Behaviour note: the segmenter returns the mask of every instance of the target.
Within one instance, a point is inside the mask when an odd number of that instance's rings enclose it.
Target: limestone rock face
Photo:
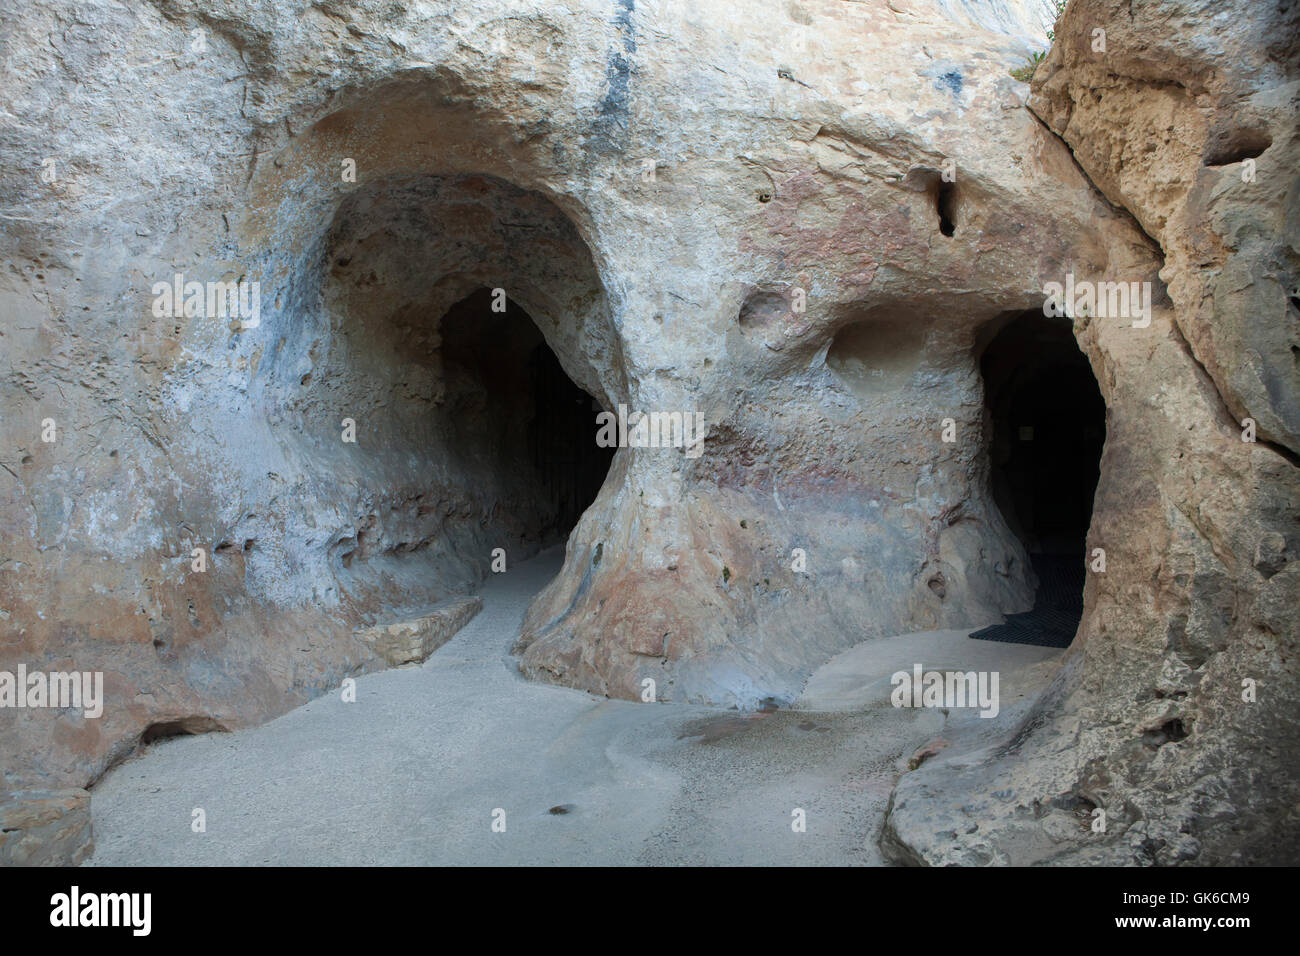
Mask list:
[[[1107,446],[1089,541],[1107,549],[1107,573],[1089,576],[1088,607],[1065,672],[1019,735],[999,748],[948,752],[900,780],[883,841],[899,859],[933,864],[1006,862],[1223,863],[1294,861],[1299,851],[1296,709],[1300,688],[1296,657],[1300,480],[1296,469],[1298,321],[1296,290],[1300,227],[1296,130],[1300,13],[1293,5],[1072,1],[1056,29],[1057,43],[1034,77],[1031,107],[1068,142],[1088,176],[1160,243],[1170,302],[1148,336],[1096,322],[1079,331],[1084,348],[1097,357],[1108,408]],[[1242,441],[1246,416],[1257,422],[1259,442]],[[1093,49],[1097,29],[1105,32],[1105,52]],[[1093,829],[1104,811],[1105,832]]]
[[[76,866],[93,853],[93,845],[89,792],[83,789],[66,789],[50,791],[19,791],[0,795],[0,866]]]
[[[389,664],[393,666],[422,661],[449,640],[483,608],[482,598],[472,597],[452,601],[428,614],[410,620],[360,629],[357,633],[358,639],[370,646]]]
[[[1031,45],[979,4],[794,4],[774,18],[765,5],[503,4],[166,3],[9,4],[0,187],[5,199],[0,517],[6,540],[0,574],[1,665],[102,671],[109,705],[97,721],[72,712],[2,711],[6,785],[84,786],[132,749],[153,724],[205,721],[228,729],[263,720],[382,662],[352,631],[416,611],[475,586],[499,547],[516,562],[568,530],[526,471],[524,370],[534,342],[546,342],[566,374],[599,408],[701,412],[712,436],[696,460],[677,449],[620,449],[598,498],[571,537],[566,572],[540,599],[526,635],[525,672],[625,697],[654,675],[665,698],[747,705],[792,697],[811,668],[860,639],[926,625],[985,623],[1029,601],[1022,549],[987,502],[973,337],[994,315],[1038,305],[1043,277],[1080,253],[1097,271],[1154,269],[1146,241],[1091,193],[1063,146],[1026,112],[1007,70]],[[531,322],[491,325],[442,321],[480,291],[501,288]],[[184,294],[186,283],[260,283],[256,316]],[[945,158],[956,162],[955,236],[944,236],[936,203]],[[490,349],[509,371],[485,384],[479,359]],[[970,441],[940,444],[942,419],[952,417]],[[790,572],[792,548],[807,551],[809,573]],[[888,331],[877,355],[861,330]],[[785,308],[797,288],[807,310]]]
[[[1300,451],[1300,258],[1295,241],[1300,202],[1295,193],[1295,171],[1300,160],[1300,136],[1297,132],[1300,13],[1293,4],[1249,8],[1210,2],[1089,2],[1072,4],[1048,59],[1035,75],[1032,108],[1068,143],[1086,172],[1111,201],[1131,212],[1146,232],[1160,243],[1164,260],[1161,275],[1176,306],[1176,325],[1236,419],[1254,418],[1260,435],[1294,455]]]
[[[1223,858],[1197,822],[1238,816],[1249,855],[1265,855],[1264,820],[1294,794],[1282,765],[1294,755],[1295,444],[1294,319],[1294,249],[1293,141],[1281,118],[1293,72],[1249,39],[1277,35],[1261,11],[1234,5],[1241,35],[1162,15],[1109,34],[1123,110],[1080,105],[1091,76],[1074,48],[1112,7],[1075,0],[1027,110],[1029,88],[1007,75],[1041,40],[1040,3],[931,0],[669,2],[138,0],[0,0],[6,68],[0,131],[0,667],[103,672],[105,713],[0,709],[0,765],[5,789],[87,787],[159,725],[232,728],[262,721],[385,662],[356,632],[467,593],[501,556],[510,564],[564,539],[565,568],[530,608],[518,649],[524,674],[616,697],[635,698],[652,679],[658,697],[748,708],[792,701],[817,666],[867,638],[989,624],[1033,600],[1027,552],[994,501],[979,352],[1012,316],[1042,309],[1044,285],[1068,274],[1157,287],[1150,326],[1080,315],[1072,323],[1107,405],[1106,441],[1088,545],[1107,549],[1109,571],[1088,577],[1084,623],[1061,682],[995,769],[1021,763],[1012,801],[990,796],[973,859],[1015,859],[1021,809],[1084,791],[1118,809],[1100,852],[1161,861]],[[536,468],[537,382],[559,375],[578,391],[570,410],[699,413],[707,433],[699,447],[620,447],[596,493]],[[935,863],[946,846],[910,807],[963,790],[956,742],[902,779],[889,832],[900,853]],[[1251,201],[1236,191],[1235,158],[1259,144],[1227,119],[1247,90],[1247,129],[1269,136]],[[1167,115],[1169,151],[1121,163],[1128,122],[1155,122]],[[1171,93],[1137,41],[1166,44],[1178,77],[1210,68],[1205,91]],[[259,283],[248,309],[207,284]],[[969,766],[972,792],[991,780],[987,755]],[[1261,442],[1240,441],[1242,415],[1256,418]],[[1239,704],[1243,677],[1261,686],[1256,705]]]

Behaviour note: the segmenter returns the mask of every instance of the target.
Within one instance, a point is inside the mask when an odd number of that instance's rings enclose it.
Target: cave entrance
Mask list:
[[[1037,584],[1033,611],[1009,616],[1006,623],[971,635],[979,638],[1066,647],[1072,640],[1082,614],[1086,541],[1105,437],[1105,404],[1087,358],[1078,347],[1070,321],[1045,317],[1039,310],[1014,315],[999,326],[982,354],[980,366],[985,389],[985,422],[993,499],[1009,527],[1020,539],[1030,557]]]
[[[565,540],[586,509],[593,503],[606,477],[616,449],[596,445],[596,400],[570,379],[530,315],[515,302],[483,287],[450,307],[439,323],[441,360],[447,389],[443,403],[451,423],[450,452],[462,462],[460,473],[472,480],[481,475],[480,488],[507,488],[501,507],[514,510],[511,522],[532,544],[542,548]]]

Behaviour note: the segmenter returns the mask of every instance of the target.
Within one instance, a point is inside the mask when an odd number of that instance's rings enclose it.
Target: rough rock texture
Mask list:
[[[422,661],[444,644],[483,608],[483,600],[477,597],[454,600],[428,614],[410,620],[362,629],[357,632],[358,639],[370,646],[390,665],[395,666]]]
[[[667,675],[660,696],[745,704],[793,696],[810,669],[863,637],[949,623],[983,623],[1029,599],[1017,545],[982,495],[972,337],[995,314],[1036,305],[1042,278],[1082,247],[1091,263],[1147,261],[1143,240],[1091,194],[1061,145],[1026,112],[1004,67],[1024,55],[1025,42],[979,31],[950,42],[951,20],[928,6],[823,3],[767,17],[756,10],[590,3],[574,7],[435,4],[100,4],[8,6],[3,130],[4,308],[3,661],[104,671],[110,704],[101,720],[32,710],[2,714],[5,782],[84,785],[133,748],[150,725],[203,717],[224,728],[262,720],[378,662],[351,634],[355,627],[425,607],[481,580],[496,546],[525,557],[555,531],[519,463],[519,435],[490,410],[497,391],[443,366],[440,318],[477,288],[502,288],[531,318],[570,378],[605,408],[702,410],[715,438],[693,463],[677,449],[621,450],[599,499],[571,538],[569,567],[542,600],[528,635],[527,672],[628,696],[644,674]],[[155,286],[179,273],[188,281],[259,280],[263,307],[255,329],[220,315],[155,316]],[[898,392],[852,384],[820,359],[838,335],[867,322],[901,329],[887,364]],[[945,154],[961,163],[956,238],[941,235],[933,193]],[[763,315],[798,283],[808,292],[808,312],[776,330]],[[943,416],[958,418],[971,440],[941,447],[936,435]],[[793,545],[809,549],[809,575],[788,573]],[[901,67],[861,76],[862,51]],[[207,572],[192,571],[192,549],[207,550]],[[948,579],[944,600],[925,583],[940,572]],[[356,443],[341,441],[345,417],[356,423]],[[1127,240],[1079,240],[1111,228]]]
[[[107,701],[102,719],[54,710],[0,711],[4,787],[87,787],[158,725],[232,727],[261,721],[382,662],[352,632],[471,590],[501,547],[514,562],[567,532],[566,507],[530,467],[526,371],[541,342],[596,407],[702,412],[709,432],[698,459],[676,448],[619,449],[598,496],[568,537],[566,567],[531,608],[519,647],[525,674],[627,698],[653,677],[659,698],[741,706],[793,701],[812,670],[863,639],[988,624],[1031,603],[1027,553],[992,501],[978,352],[994,328],[1043,302],[1042,286],[1065,276],[1156,283],[1161,304],[1149,328],[1080,316],[1074,324],[1109,409],[1090,545],[1107,547],[1111,571],[1090,577],[1078,649],[1038,722],[1015,744],[1025,806],[1084,788],[1119,802],[1105,852],[1157,860],[1259,858],[1276,839],[1294,745],[1295,464],[1268,442],[1295,448],[1293,352],[1244,309],[1274,301],[1295,248],[1270,238],[1282,222],[1288,135],[1276,128],[1286,72],[1261,47],[1216,51],[1225,31],[1150,15],[1136,35],[1220,72],[1202,107],[1217,122],[1231,89],[1255,89],[1275,144],[1259,158],[1266,202],[1234,207],[1231,167],[1197,168],[1196,187],[1139,186],[1070,144],[1069,121],[1100,136],[1165,94],[1143,55],[1110,54],[1135,107],[1112,116],[1076,107],[1067,48],[1084,34],[1073,5],[1039,91],[1041,122],[1008,72],[1031,49],[1029,4],[904,0],[636,4],[633,0],[503,2],[0,1],[6,82],[0,90],[0,252],[0,668],[103,670]],[[187,281],[260,281],[259,324],[206,313],[156,315],[154,287],[181,272]],[[945,852],[908,812],[922,790],[955,795],[956,743],[903,779],[893,817],[898,845],[931,862]],[[970,858],[1014,859],[1021,810],[980,812],[990,846]],[[1241,7],[1238,30],[1273,36],[1267,13]],[[1238,411],[1258,419],[1261,443],[1239,442]],[[1259,704],[1236,704],[1243,674],[1260,680]],[[483,289],[506,291],[513,310],[486,312]],[[1245,835],[1199,829],[1230,817]]]
[[[21,791],[0,795],[0,866],[76,865],[88,858],[94,849],[89,792],[83,789]]]
[[[901,859],[935,864],[1004,862],[1213,863],[1293,862],[1300,857],[1300,674],[1296,606],[1300,596],[1300,475],[1297,471],[1300,236],[1300,146],[1296,133],[1300,70],[1300,6],[1073,0],[1056,29],[1057,43],[1034,77],[1031,107],[1069,143],[1089,177],[1161,244],[1171,304],[1144,333],[1094,322],[1075,327],[1098,372],[1109,410],[1107,445],[1089,542],[1107,548],[1108,572],[1089,576],[1086,613],[1065,673],[1016,737],[993,748],[948,752],[901,779],[883,841]],[[1245,417],[1258,422],[1258,443],[1241,441]],[[1106,833],[1092,832],[1097,807],[1106,811]],[[1105,30],[1106,53],[1092,51],[1097,28]],[[1254,702],[1244,701],[1247,681],[1257,688]],[[1254,182],[1242,162],[1255,158]]]
[[[1251,5],[1159,0],[1145,2],[1074,0],[1050,56],[1035,75],[1031,108],[1069,144],[1086,173],[1111,201],[1131,212],[1146,233],[1160,243],[1176,326],[1236,420],[1254,417],[1261,438],[1278,443],[1292,455],[1300,453],[1300,255],[1296,245],[1298,206],[1295,173],[1300,150],[1299,10],[1295,4]],[[1093,30],[1104,29],[1106,50],[1093,53]]]

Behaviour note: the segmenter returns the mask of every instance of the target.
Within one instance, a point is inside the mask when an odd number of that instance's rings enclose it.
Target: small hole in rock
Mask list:
[[[1218,136],[1208,144],[1204,156],[1203,165],[1207,167],[1225,166],[1256,158],[1272,145],[1271,137],[1265,130],[1255,129],[1242,129]]]
[[[956,189],[955,184],[940,180],[937,190],[936,207],[940,222],[940,231],[944,236],[951,237],[955,234],[956,214]]]
[[[1173,718],[1162,724],[1157,728],[1145,731],[1143,735],[1143,742],[1153,748],[1158,748],[1167,743],[1180,741],[1188,737],[1190,732],[1187,726],[1181,718]]]
[[[191,735],[226,730],[211,717],[193,716],[173,721],[155,722],[146,727],[140,738],[141,744],[148,744],[160,739],[185,735]]]

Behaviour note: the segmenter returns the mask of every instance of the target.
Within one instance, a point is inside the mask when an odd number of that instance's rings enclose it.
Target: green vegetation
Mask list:
[[[1010,76],[1022,82],[1030,82],[1038,65],[1042,62],[1046,55],[1042,50],[1031,55],[1023,66],[1010,70]],[[1050,7],[1054,13],[1054,19],[1053,28],[1046,31],[1046,37],[1050,45],[1055,39],[1055,24],[1063,13],[1069,0],[1048,0]]]
[[[1045,53],[1041,51],[1032,54],[1024,66],[1011,70],[1010,75],[1019,81],[1024,82],[1030,82],[1038,64],[1045,58]]]

